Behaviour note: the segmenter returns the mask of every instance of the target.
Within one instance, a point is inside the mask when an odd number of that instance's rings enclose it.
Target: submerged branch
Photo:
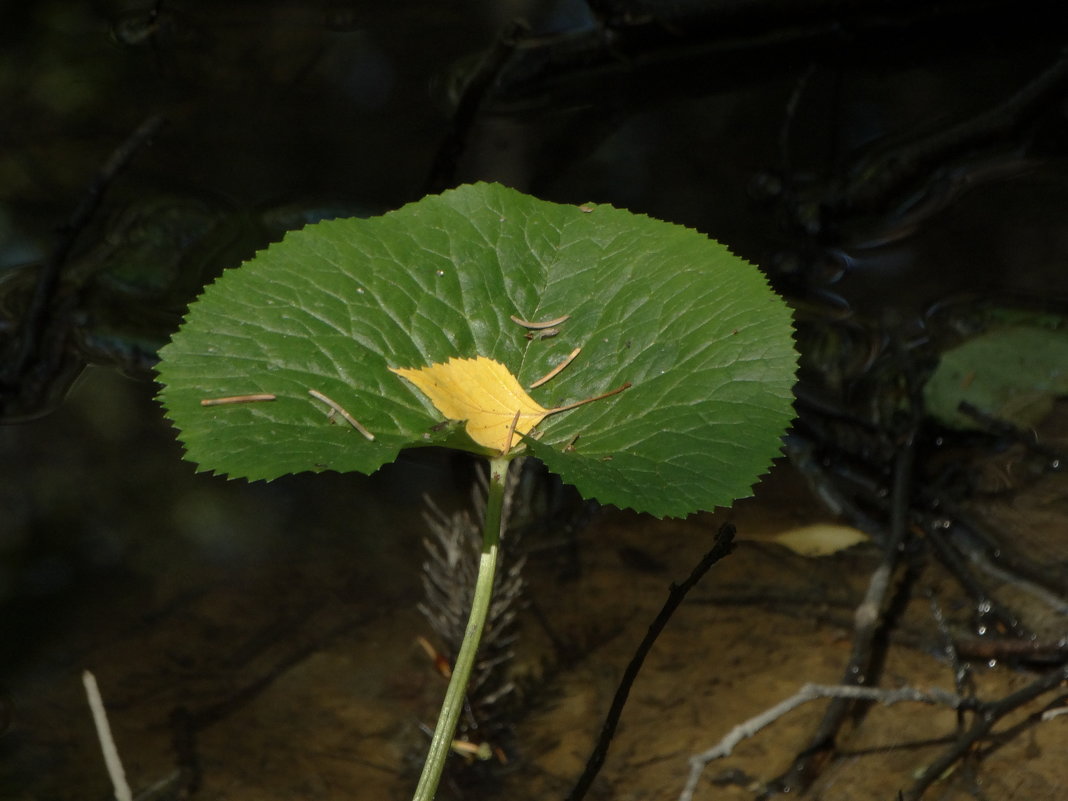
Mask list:
[[[867,701],[876,701],[887,706],[903,702],[914,702],[947,706],[953,709],[961,709],[976,705],[975,699],[963,697],[955,693],[937,689],[925,692],[909,687],[886,689],[848,685],[827,685],[805,684],[793,695],[774,706],[736,726],[714,746],[690,758],[690,774],[677,801],[692,801],[702,772],[710,762],[729,756],[740,742],[753,736],[799,706],[812,701],[829,698],[844,702]]]
[[[883,624],[892,577],[897,568],[907,533],[915,446],[914,435],[910,433],[896,461],[890,515],[890,529],[882,560],[870,578],[864,598],[855,610],[852,652],[841,682],[845,686],[859,685],[872,681],[876,636]],[[833,699],[809,744],[796,758],[786,773],[769,783],[768,791],[802,791],[810,785],[826,757],[833,749],[837,733],[856,700],[863,697],[838,694]]]
[[[1063,666],[1042,675],[1030,684],[997,701],[979,705],[972,726],[962,733],[951,747],[926,767],[909,790],[902,795],[902,801],[918,801],[928,787],[971,750],[976,742],[987,735],[993,726],[1001,719],[1024,704],[1068,681],[1068,666]]]
[[[580,801],[586,794],[602,766],[631,688],[652,646],[672,615],[690,590],[695,586],[709,569],[733,550],[734,526],[728,523],[722,526],[716,536],[715,543],[695,567],[688,578],[680,584],[671,584],[668,597],[659,613],[653,621],[625,671],[601,731],[599,738],[583,772],[566,801]]]
[[[126,168],[133,157],[163,125],[165,119],[157,114],[147,119],[113,151],[97,173],[75,211],[61,229],[59,240],[39,271],[34,289],[15,338],[3,355],[4,364],[0,374],[0,390],[15,392],[19,381],[26,376],[46,339],[54,318],[53,304],[63,270],[77,239],[96,214],[105,193],[121,171]]]

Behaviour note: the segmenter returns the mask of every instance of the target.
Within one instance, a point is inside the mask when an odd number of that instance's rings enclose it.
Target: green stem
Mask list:
[[[494,577],[498,556],[506,475],[510,461],[508,457],[490,458],[490,473],[484,517],[483,542],[471,610],[463,641],[455,663],[422,773],[412,801],[433,801],[452,743],[454,733],[464,702],[466,690],[491,602]]]

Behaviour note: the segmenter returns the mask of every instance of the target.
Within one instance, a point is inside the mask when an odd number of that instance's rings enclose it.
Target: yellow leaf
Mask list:
[[[419,368],[388,368],[414,384],[448,420],[466,421],[466,430],[471,439],[487,448],[503,452],[519,444],[521,434],[527,434],[548,414],[556,410],[547,410],[531,398],[504,364],[486,357],[479,356],[474,358],[451,358],[446,362]],[[517,412],[519,416],[510,442],[505,443]]]
[[[803,556],[810,557],[827,556],[869,540],[867,535],[852,527],[828,523],[818,523],[789,530],[772,537],[771,539]]]

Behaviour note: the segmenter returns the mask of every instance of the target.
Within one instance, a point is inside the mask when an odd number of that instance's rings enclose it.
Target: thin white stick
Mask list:
[[[820,685],[808,683],[803,686],[798,692],[773,707],[733,728],[722,740],[710,749],[690,757],[690,774],[677,801],[692,801],[702,773],[709,762],[729,756],[740,742],[754,735],[789,712],[807,702],[823,698],[840,698],[877,701],[887,705],[908,701],[930,704],[941,704],[957,710],[965,701],[959,695],[939,689],[924,692],[908,687],[896,689],[886,689],[845,685]]]
[[[89,670],[83,672],[83,682],[102,751],[107,771],[112,782],[116,801],[133,801],[133,797],[112,735],[103,703],[95,677]]]
[[[1044,722],[1048,721],[1063,715],[1068,715],[1068,706],[1051,709],[1046,711],[1042,714],[1041,719]]]

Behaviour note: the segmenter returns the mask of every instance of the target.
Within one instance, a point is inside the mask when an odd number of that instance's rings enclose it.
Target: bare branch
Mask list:
[[[703,770],[709,762],[729,756],[740,742],[751,737],[797,707],[812,701],[827,698],[855,701],[877,701],[885,705],[907,702],[944,705],[957,710],[977,704],[974,699],[963,697],[955,693],[937,689],[925,692],[909,687],[894,689],[885,689],[847,685],[821,685],[808,683],[802,686],[798,692],[773,707],[735,727],[713,747],[690,758],[690,774],[677,801],[692,801]]]

